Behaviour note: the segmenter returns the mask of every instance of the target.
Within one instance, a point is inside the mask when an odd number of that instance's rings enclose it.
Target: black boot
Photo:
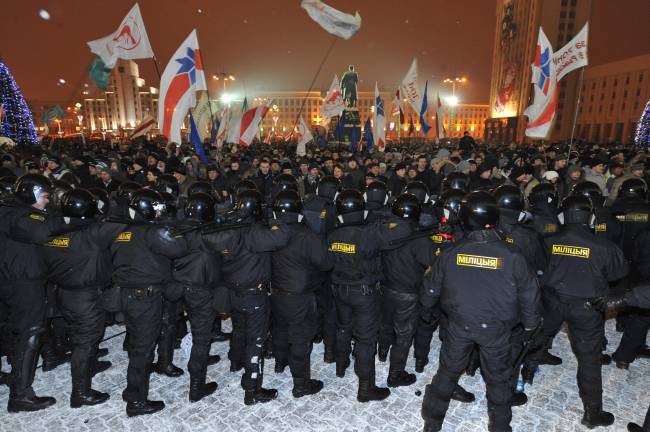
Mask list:
[[[451,399],[464,403],[471,403],[475,401],[475,395],[472,393],[464,389],[460,384],[456,384],[456,386],[452,394]]]
[[[0,385],[5,385],[9,386],[10,380],[10,373],[0,371]]]
[[[631,423],[633,422],[629,423],[628,422],[627,429],[630,432],[650,432],[650,428],[645,428],[640,426],[635,423]]]
[[[416,361],[415,370],[417,373],[423,373],[424,369],[428,363],[428,358],[422,359],[417,359],[416,357]]]
[[[103,372],[109,369],[112,365],[111,361],[107,361],[95,360],[96,361],[92,361],[93,365],[91,369],[93,377],[98,374]]]
[[[173,378],[181,376],[184,372],[183,370],[173,365],[173,345],[175,338],[175,333],[172,326],[167,325],[162,328],[158,343],[158,359],[156,364],[155,362],[153,370],[157,373]]]
[[[387,380],[388,387],[392,387],[409,386],[416,382],[416,378],[415,374],[410,374],[403,370],[398,370],[396,371],[390,371]]]
[[[388,355],[390,347],[387,347],[379,346],[378,351],[378,358],[380,362],[386,362],[387,360]]]
[[[520,406],[525,405],[528,401],[527,395],[525,393],[521,392],[513,392],[512,398],[511,401],[511,406]]]
[[[126,408],[126,412],[128,417],[132,417],[142,415],[147,415],[155,413],[165,408],[165,403],[162,401],[154,401],[146,400],[144,401],[128,402]]]
[[[340,361],[336,361],[336,376],[340,378],[346,377],[345,376],[345,374],[347,369],[350,365],[350,360],[348,359],[346,360]]]
[[[277,398],[278,393],[276,389],[267,389],[260,387],[253,391],[245,391],[245,395],[244,402],[247,405],[253,405],[259,403],[264,403],[268,402]]]
[[[244,367],[243,363],[231,360],[230,369],[231,372],[237,372],[243,369]]]
[[[559,357],[553,355],[546,350],[542,353],[539,363],[539,364],[544,365],[549,365],[554,366],[563,364],[562,363],[562,359]]]
[[[322,381],[314,379],[294,379],[294,386],[292,390],[292,394],[294,398],[299,398],[305,396],[316,394],[322,390],[324,385]]]
[[[581,423],[588,428],[591,429],[601,426],[609,426],[613,424],[615,420],[614,415],[608,412],[602,411],[602,404],[591,404],[589,405],[585,405],[585,412],[583,417]]]
[[[59,366],[66,363],[70,360],[70,355],[62,341],[61,338],[55,338],[48,335],[44,337],[41,353],[43,360],[42,369],[44,373],[55,369]]]
[[[219,355],[208,355],[207,360],[207,365],[214,365],[220,362],[221,358]]]
[[[601,353],[601,355],[600,359],[601,365],[607,365],[611,364],[612,360],[611,356],[605,353]]]
[[[198,375],[191,375],[190,379],[189,402],[196,402],[213,393],[217,390],[218,386],[217,382],[212,382],[206,383],[205,373]]]
[[[223,332],[221,324],[222,324],[221,318],[217,318],[213,326],[212,334],[212,338],[211,342],[222,342],[230,340],[232,334],[230,333]]]
[[[388,388],[384,388],[376,387],[374,373],[369,379],[363,380],[359,379],[359,384],[357,398],[358,402],[362,402],[363,403],[371,401],[378,401],[383,400],[390,396],[390,391]]]
[[[109,352],[107,348],[98,348],[97,350],[96,357],[98,358],[105,357]]]
[[[72,390],[70,400],[70,408],[78,408],[82,406],[88,406],[97,405],[106,402],[109,398],[108,394],[91,389],[91,368],[90,364],[94,361],[94,358],[86,358],[78,365],[73,363],[75,370],[72,371]]]
[[[335,353],[333,349],[329,349],[325,346],[324,355],[324,362],[328,364],[335,363],[336,361]]]
[[[39,397],[35,395],[32,387],[38,356],[38,335],[33,335],[25,342],[23,342],[22,347],[14,347],[17,351],[15,356],[12,360],[12,382],[10,388],[10,394],[7,408],[9,412],[36,411],[44,409],[56,403],[56,399],[49,397]]]
[[[536,369],[535,367],[524,364],[521,371],[522,380],[523,380],[525,384],[532,385],[534,380]]]

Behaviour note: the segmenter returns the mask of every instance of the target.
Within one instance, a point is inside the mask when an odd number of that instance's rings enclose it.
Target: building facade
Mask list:
[[[137,63],[130,60],[119,60],[111,73],[108,89],[102,95],[94,98],[85,98],[83,105],[86,127],[92,132],[115,131],[123,129],[133,129],[147,114],[157,119],[158,111],[158,89],[146,86],[145,80],[140,77]]]
[[[596,142],[631,142],[634,137],[636,126],[647,101],[650,100],[650,54],[634,57],[593,67],[588,67],[585,71],[576,126],[575,136],[584,140]]]
[[[540,25],[556,52],[577,34],[588,20],[593,0],[501,0],[497,0],[496,23],[490,95],[490,116],[486,122],[484,134],[486,141],[509,142],[514,141],[523,142],[526,123],[523,113],[532,101],[533,91],[531,83],[531,65],[534,61],[535,51]],[[563,78],[559,83],[558,102],[555,121],[550,133],[550,140],[565,140],[570,137],[577,96],[579,72],[574,71]]]

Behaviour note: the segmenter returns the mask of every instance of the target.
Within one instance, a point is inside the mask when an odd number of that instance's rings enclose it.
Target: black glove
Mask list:
[[[591,299],[584,304],[585,308],[589,310],[596,310],[605,313],[605,312],[609,313],[623,309],[627,306],[627,302],[623,294],[614,294],[616,295],[611,295],[599,297]]]

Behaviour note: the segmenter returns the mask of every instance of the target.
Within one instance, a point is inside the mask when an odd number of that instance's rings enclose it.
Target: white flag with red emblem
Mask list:
[[[337,10],[319,0],[302,0],[301,7],[306,10],[309,16],[328,32],[336,36],[343,38],[347,40],[360,30],[361,22],[361,18],[358,12],[353,16]]]
[[[118,59],[128,59],[153,58],[154,54],[149,41],[138,4],[136,3],[119,25],[118,29],[113,34],[87,43],[93,53],[97,54],[108,68],[113,68]]]
[[[402,97],[406,98],[408,102],[416,113],[420,112],[422,105],[423,96],[418,84],[417,63],[417,59],[414,58],[412,64],[402,82],[400,89],[401,98]]]
[[[337,116],[341,114],[345,107],[344,102],[342,96],[342,92],[339,85],[339,81],[338,76],[335,76],[328,92],[320,108],[320,115],[325,118],[329,119],[329,118]]]
[[[266,103],[266,104],[258,106],[243,113],[241,117],[239,142],[242,146],[249,147],[258,132],[259,125],[270,108],[272,100]]]
[[[306,145],[309,141],[313,140],[313,136],[309,128],[301,115],[300,121],[298,125],[298,133],[300,136],[299,140],[297,144],[296,154],[299,156],[306,156]]]
[[[181,128],[189,110],[196,106],[196,92],[207,88],[196,30],[193,30],[172,56],[161,77],[160,83],[159,106],[159,114],[158,121],[160,132],[171,141],[181,145]]]

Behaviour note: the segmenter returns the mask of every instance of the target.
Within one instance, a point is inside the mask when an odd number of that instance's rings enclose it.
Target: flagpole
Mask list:
[[[289,140],[292,137],[305,105],[310,93],[311,92],[319,74],[323,67],[325,62],[336,44],[339,38],[335,36],[330,46],[326,52],[312,80],[306,95],[301,104],[300,108],[293,126],[290,132]]]
[[[578,83],[578,91],[574,115],[570,139],[569,154],[572,150],[574,137],[575,129],[577,121],[580,105],[585,67],[583,66],[581,69],[579,78]]]
[[[159,67],[156,56],[154,55],[152,58],[153,63],[160,83],[161,79],[161,74],[159,68]]]

